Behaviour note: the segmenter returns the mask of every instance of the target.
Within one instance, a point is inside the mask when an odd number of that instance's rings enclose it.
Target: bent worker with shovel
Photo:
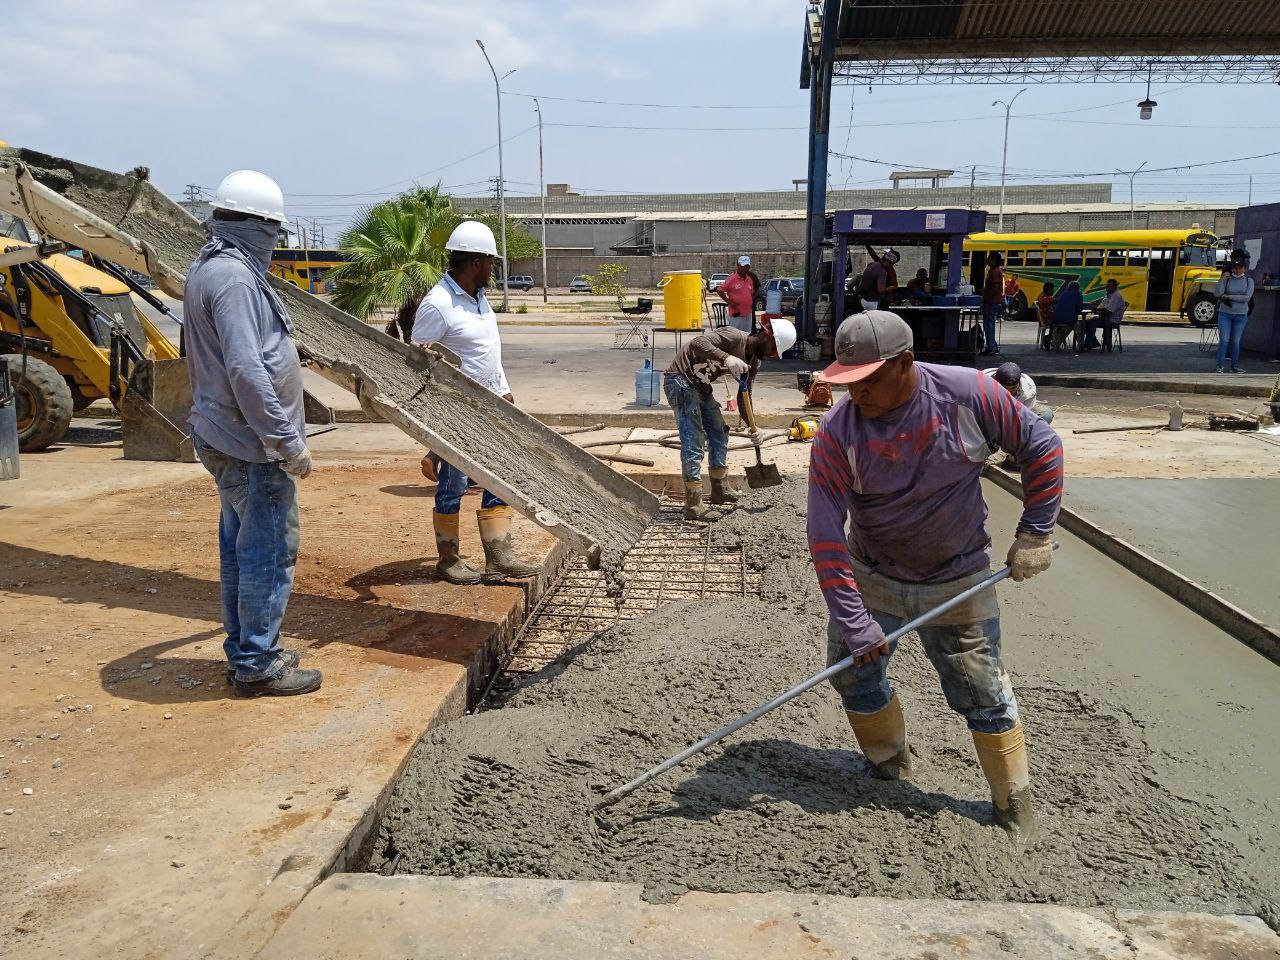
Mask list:
[[[672,363],[664,373],[664,391],[677,418],[685,493],[684,519],[707,521],[720,519],[720,512],[704,507],[701,473],[704,450],[709,450],[712,493],[710,502],[715,505],[731,505],[739,498],[725,483],[727,472],[728,431],[713,391],[712,383],[727,375],[738,381],[745,377],[749,383],[765,359],[777,358],[793,346],[796,339],[795,326],[787,319],[775,318],[758,333],[750,334],[732,327],[722,327],[692,338],[677,353]]]
[[[1008,558],[1011,578],[1020,582],[1049,568],[1053,551],[1051,540],[1063,489],[1063,447],[1055,431],[981,370],[914,362],[911,328],[893,312],[873,310],[847,318],[836,333],[836,362],[823,372],[823,380],[850,388],[822,422],[812,448],[808,492],[808,540],[818,579],[829,609],[828,662],[833,664],[853,653],[855,665],[829,678],[841,697],[858,744],[878,775],[891,780],[909,777],[911,760],[901,704],[886,675],[895,646],[885,634],[989,577],[987,511],[979,480],[992,443],[1013,456],[1020,468],[1025,492],[1023,513]],[[966,719],[991,792],[996,822],[1007,829],[1021,851],[1037,839],[1025,740],[1011,683],[1000,657],[1000,617],[994,589],[990,587],[917,631],[925,652],[936,669],[949,705]]]

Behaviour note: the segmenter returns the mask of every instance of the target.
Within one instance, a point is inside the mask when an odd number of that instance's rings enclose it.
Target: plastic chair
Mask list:
[[[713,327],[716,328],[727,326],[727,303],[720,301],[711,304]]]

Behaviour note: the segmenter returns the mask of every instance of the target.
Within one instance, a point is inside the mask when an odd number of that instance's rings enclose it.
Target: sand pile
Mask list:
[[[530,682],[506,708],[451,723],[419,745],[389,805],[372,870],[397,857],[397,873],[541,877],[640,882],[655,900],[693,889],[723,892],[785,890],[917,898],[944,897],[1134,907],[1180,907],[1263,914],[1275,924],[1276,877],[1258,880],[1238,849],[1221,839],[1222,813],[1174,796],[1145,772],[1143,731],[1127,712],[1062,687],[1019,685],[1045,839],[1033,857],[1015,858],[1002,832],[990,825],[987,790],[962,721],[947,709],[931,667],[914,641],[901,644],[891,671],[904,700],[919,772],[911,784],[871,779],[833,691],[824,686],[801,697],[597,816],[588,811],[589,801],[823,667],[825,613],[805,559],[802,483],[752,496],[716,533],[723,540],[741,539],[764,573],[766,600],[674,605],[600,634],[571,660]]]

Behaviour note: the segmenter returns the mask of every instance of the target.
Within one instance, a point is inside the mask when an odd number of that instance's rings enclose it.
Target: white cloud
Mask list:
[[[564,7],[565,19],[586,24],[613,33],[655,36],[669,31],[696,29],[705,30],[710,43],[713,31],[723,30],[732,32],[775,29],[779,25],[800,24],[805,5],[804,0],[740,0],[728,6],[717,0],[650,0],[646,3],[637,3],[632,0],[573,0]]]

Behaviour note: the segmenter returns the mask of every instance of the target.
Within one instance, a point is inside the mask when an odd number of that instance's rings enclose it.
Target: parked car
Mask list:
[[[730,274],[726,273],[716,273],[711,275],[707,283],[707,290],[710,292],[716,292],[723,281],[727,280]]]
[[[517,289],[523,292],[529,292],[535,285],[533,276],[522,275],[520,276],[510,276],[508,280],[508,288],[515,290]]]
[[[794,310],[798,301],[803,297],[804,289],[804,279],[799,277],[776,277],[768,280],[760,289],[755,302],[755,309],[762,312],[766,305],[767,293],[772,290],[781,290],[782,310],[786,312]]]
[[[587,293],[589,294],[593,292],[590,280],[584,275],[578,275],[573,278],[570,283],[568,288],[570,293]]]

